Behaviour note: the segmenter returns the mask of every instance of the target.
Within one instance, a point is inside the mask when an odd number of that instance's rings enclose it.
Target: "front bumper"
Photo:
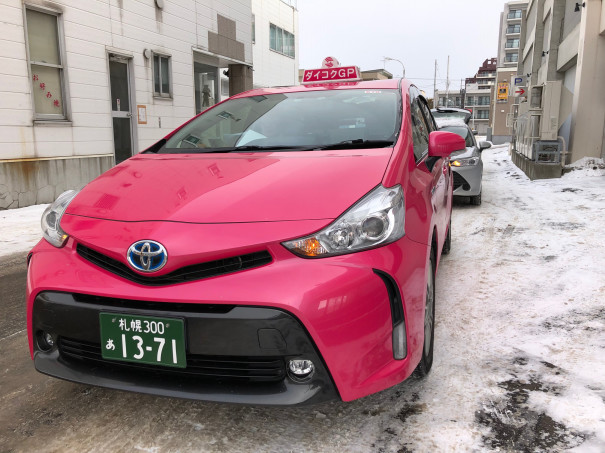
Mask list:
[[[80,256],[73,238],[60,250],[43,241],[33,250],[28,271],[27,302],[30,349],[37,369],[46,374],[78,382],[140,392],[207,400],[256,404],[289,405],[312,403],[337,398],[348,401],[374,393],[399,383],[410,375],[420,359],[423,336],[425,268],[430,248],[405,237],[395,243],[369,251],[344,256],[313,260],[296,257],[279,244],[264,244],[274,261],[260,267],[196,281],[162,286],[146,286],[106,271]],[[243,382],[237,379],[209,379],[205,376],[183,376],[163,370],[146,368],[145,372],[126,365],[110,364],[106,361],[83,360],[60,353],[61,338],[98,349],[99,311],[166,317],[184,314],[189,355],[258,358],[270,358],[280,361],[283,378],[272,382]],[[400,360],[394,359],[393,342],[392,288],[388,287],[384,275],[389,275],[400,292],[398,302],[402,305],[405,329],[406,357]],[[294,382],[284,370],[288,358],[308,356],[318,368],[313,380],[305,383]],[[258,330],[275,328],[284,339],[286,346],[273,352],[259,345]],[[49,331],[58,337],[59,349],[44,353],[37,345],[36,335],[39,330]],[[193,237],[206,227],[188,225],[188,235]]]
[[[151,303],[56,292],[42,292],[36,296],[32,330],[36,333],[34,359],[36,369],[42,373],[72,381],[118,389],[173,397],[249,404],[294,405],[305,403],[315,403],[339,397],[327,371],[302,325],[292,316],[282,311],[268,308],[231,306],[199,306]],[[183,370],[156,366],[104,360],[101,354],[99,319],[100,312],[163,317],[178,317],[184,319],[186,324],[187,368]],[[301,382],[287,375],[287,361],[292,358],[310,359],[315,365],[315,371],[309,379]],[[40,332],[49,332],[55,337],[55,346],[50,350],[43,350],[38,340]]]
[[[477,165],[462,167],[452,167],[454,178],[454,187],[453,196],[475,196],[480,194],[482,189],[482,180],[483,162],[480,160]]]

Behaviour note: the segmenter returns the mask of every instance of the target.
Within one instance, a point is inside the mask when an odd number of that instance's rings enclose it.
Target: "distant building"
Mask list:
[[[584,157],[605,158],[605,5],[599,1],[578,2],[569,0],[530,0],[521,28],[527,31],[521,41],[518,74],[524,78],[524,95],[518,98],[518,111],[514,112],[515,134],[513,143],[515,163],[532,178],[561,176],[561,164],[573,162]]]
[[[523,14],[526,10],[528,5],[528,1],[512,1],[504,4],[504,9],[500,16],[500,27],[498,43],[498,67],[511,67],[516,69],[519,58],[519,50],[521,37],[522,21]]]
[[[466,78],[464,82],[463,88],[453,91],[447,93],[442,91],[437,90],[436,95],[438,107],[443,107],[466,108],[472,112],[471,120],[469,122],[471,128],[475,130],[481,135],[485,135],[491,124],[490,107],[493,100],[497,62],[497,58],[490,58],[485,60],[473,77]]]
[[[367,81],[373,80],[377,80],[392,79],[393,75],[388,71],[384,69],[377,69],[375,70],[369,70],[361,71],[362,80]]]
[[[491,124],[492,120],[491,115],[491,108],[494,98],[494,91],[496,76],[497,58],[491,58],[485,60],[474,76],[465,80],[465,107],[473,112],[470,123],[473,130],[477,130],[478,134],[482,135],[486,135]]]
[[[298,49],[299,41],[297,4],[295,0],[251,0],[252,14],[252,42],[254,70],[253,75],[253,84],[254,88],[275,86],[294,85],[298,83]]]
[[[514,86],[514,78],[517,74],[517,65],[520,58],[520,50],[524,27],[523,18],[528,6],[528,1],[512,1],[504,4],[504,9],[500,16],[500,26],[498,42],[498,67],[496,71],[496,82],[494,100],[491,111],[492,123],[492,143],[499,144],[512,141],[512,123],[506,119],[514,112],[514,100],[513,96]]]

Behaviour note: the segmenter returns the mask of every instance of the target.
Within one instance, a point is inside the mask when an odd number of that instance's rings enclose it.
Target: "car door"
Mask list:
[[[435,124],[429,113],[427,118],[428,107],[418,91],[413,86],[410,91],[411,101],[410,109],[412,124],[412,132],[414,144],[414,154],[417,161],[415,174],[429,173],[421,178],[426,187],[424,189],[427,212],[430,217],[430,224],[424,226],[427,237],[427,241],[431,241],[432,230],[434,226],[438,229],[439,247],[444,237],[451,207],[451,201],[448,197],[451,181],[450,171],[447,159],[436,157],[428,157],[429,134],[435,130]]]

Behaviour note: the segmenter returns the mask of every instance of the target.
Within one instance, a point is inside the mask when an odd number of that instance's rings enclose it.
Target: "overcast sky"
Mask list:
[[[432,98],[433,88],[434,62],[438,61],[438,88],[445,88],[448,54],[450,58],[450,89],[460,89],[460,79],[473,76],[486,58],[496,57],[500,15],[504,8],[505,0],[298,0],[299,22],[299,64],[301,69],[320,67],[325,56],[334,56],[344,65],[357,65],[362,70],[385,68],[397,77],[402,75],[401,65],[394,61],[383,62],[383,57],[387,56],[401,60],[405,66],[407,76]]]

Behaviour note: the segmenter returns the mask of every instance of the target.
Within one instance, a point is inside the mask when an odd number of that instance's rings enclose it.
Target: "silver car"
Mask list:
[[[476,205],[481,205],[483,163],[481,157],[481,153],[483,150],[491,147],[491,143],[483,141],[477,143],[473,134],[468,125],[462,123],[458,125],[449,125],[441,127],[440,130],[456,133],[466,140],[466,149],[452,154],[450,158],[450,164],[453,171],[454,181],[453,179],[454,196],[461,196],[470,197],[471,204]]]
[[[491,147],[491,143],[484,141],[477,143],[473,133],[467,123],[470,116],[471,112],[463,109],[449,109],[438,109],[432,110],[433,115],[440,130],[455,133],[461,136],[466,141],[466,149],[452,154],[450,158],[450,164],[453,171],[454,180],[453,185],[454,190],[453,195],[458,197],[462,196],[470,198],[471,205],[481,205],[483,163],[481,157],[481,153],[483,150]]]

